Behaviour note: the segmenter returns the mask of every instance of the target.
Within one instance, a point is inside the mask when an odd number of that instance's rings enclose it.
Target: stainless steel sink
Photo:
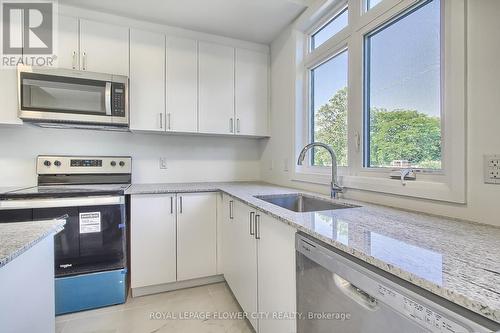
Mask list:
[[[265,195],[256,196],[256,198],[292,211],[297,212],[309,212],[355,208],[360,206],[351,205],[342,203],[336,203],[326,199],[322,199],[299,193],[295,193],[293,194]]]

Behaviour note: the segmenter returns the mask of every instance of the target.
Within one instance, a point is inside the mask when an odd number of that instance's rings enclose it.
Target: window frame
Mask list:
[[[405,186],[398,180],[388,178],[394,168],[366,168],[363,163],[364,153],[364,137],[365,89],[364,72],[365,36],[386,25],[427,0],[384,0],[366,12],[365,0],[350,0],[344,1],[324,0],[304,13],[295,24],[297,51],[295,57],[296,71],[295,120],[295,141],[292,148],[292,156],[297,157],[303,146],[308,143],[310,130],[308,118],[310,112],[309,69],[348,49],[348,167],[339,167],[340,184],[346,188],[458,203],[466,203],[466,150],[466,24],[466,7],[465,0],[441,0],[442,26],[441,86],[442,120],[442,169],[420,169],[416,181],[411,181]],[[309,39],[312,33],[327,23],[347,5],[349,12],[348,26],[317,48],[311,51]],[[291,168],[291,180],[325,185],[329,184],[331,167],[311,166],[308,158],[308,164]]]
[[[322,59],[316,63],[312,63],[309,67],[307,76],[308,78],[308,82],[306,90],[308,94],[308,122],[307,126],[308,130],[308,134],[307,138],[308,143],[315,141],[314,137],[315,115],[313,107],[314,106],[313,97],[314,91],[313,87],[313,83],[314,77],[312,76],[313,70],[320,67],[322,65],[346,52],[348,61],[349,61],[349,50],[347,46],[342,47],[342,43],[339,47],[332,52],[328,58]],[[313,164],[315,147],[313,147],[309,156],[308,166],[312,168],[318,168],[331,170],[331,166],[319,166]],[[349,153],[348,153],[346,166],[338,166],[339,169],[345,169],[349,167]],[[347,69],[346,75],[348,79],[348,67]],[[349,85],[348,81],[346,85]],[[346,120],[349,122],[349,119]]]
[[[363,149],[362,162],[363,170],[384,173],[397,171],[397,167],[385,167],[369,166],[371,158],[370,153],[370,143],[369,139],[370,125],[369,120],[371,115],[369,105],[370,98],[369,83],[370,62],[369,57],[370,50],[368,41],[370,37],[375,35],[391,25],[394,24],[422,8],[434,0],[419,0],[413,5],[378,26],[369,32],[363,35],[363,119],[362,141]],[[440,116],[441,138],[441,169],[419,168],[410,168],[418,174],[425,174],[444,175],[446,172],[446,164],[444,144],[445,130],[444,121],[446,117],[443,98],[444,87],[443,80],[444,74],[443,39],[441,38],[440,80]],[[441,26],[440,30],[441,36],[444,36],[444,28],[442,13],[441,16]],[[444,0],[441,0],[441,14],[444,10]],[[365,0],[365,4],[369,1]]]

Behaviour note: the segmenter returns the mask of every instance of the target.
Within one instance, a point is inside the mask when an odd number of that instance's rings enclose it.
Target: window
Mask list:
[[[311,45],[310,49],[313,50],[317,48],[329,39],[339,32],[348,25],[348,8],[346,7],[342,10],[323,26],[316,32],[311,36],[311,42],[310,40]]]
[[[295,113],[293,150],[297,156],[305,145],[313,141],[319,141],[332,146],[338,156],[340,185],[348,188],[458,203],[464,203],[466,199],[466,55],[466,0],[419,0],[411,1],[389,0],[340,0],[331,2],[325,1],[324,6],[305,13],[297,21],[295,27],[304,34],[294,34],[296,48]],[[320,148],[311,151],[307,165],[295,166],[291,174],[293,180],[328,185],[331,180],[329,155]],[[417,179],[403,184],[394,171],[409,167],[417,171]],[[347,9],[359,8],[362,3],[365,10],[348,18]],[[363,14],[375,6],[380,8]]]
[[[398,168],[442,169],[441,94],[441,33],[440,0],[432,0],[427,2],[365,36],[365,132],[364,167],[385,168],[383,167]]]
[[[366,6],[367,10],[370,10],[371,9],[381,2],[383,1],[381,0],[366,0]]]
[[[311,132],[311,142],[318,141],[331,145],[337,156],[337,162],[339,166],[347,166],[347,82],[348,52],[346,50],[314,68],[310,70],[310,88],[311,124],[310,128]],[[331,166],[331,158],[327,151],[321,148],[313,149],[314,154],[311,154],[311,165],[316,166]]]

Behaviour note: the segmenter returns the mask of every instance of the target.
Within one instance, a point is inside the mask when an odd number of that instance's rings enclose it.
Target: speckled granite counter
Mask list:
[[[281,187],[270,184],[253,182],[232,182],[228,183],[133,184],[125,194],[222,191],[246,203],[251,206],[343,251],[442,297],[495,321],[500,323],[500,228],[491,226],[443,218],[350,200],[338,200],[343,202],[362,206],[357,208],[306,213],[296,213],[255,198],[254,195],[263,195],[301,192],[324,198],[324,196],[295,189]]]
[[[65,220],[46,220],[44,221],[16,222],[17,223],[0,223],[0,269],[9,262],[13,260],[49,235],[60,232],[64,228]]]

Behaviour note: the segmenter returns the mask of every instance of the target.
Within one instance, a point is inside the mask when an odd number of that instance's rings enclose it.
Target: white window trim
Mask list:
[[[307,10],[296,22],[296,96],[295,139],[292,156],[297,157],[303,146],[308,143],[309,133],[309,68],[348,48],[348,103],[349,107],[348,120],[348,141],[349,167],[339,167],[339,180],[343,187],[434,200],[461,203],[466,203],[466,17],[466,7],[465,0],[442,0],[444,25],[442,103],[443,113],[443,170],[438,172],[418,173],[416,181],[409,181],[404,187],[400,181],[389,178],[390,169],[380,168],[363,168],[363,161],[363,59],[364,35],[389,21],[420,2],[419,0],[384,0],[365,14],[364,0],[348,0],[349,14],[349,25],[329,40],[309,53],[309,34],[323,25],[338,11],[346,6],[346,1],[326,0]],[[330,183],[330,167],[297,166],[294,162],[295,167],[291,169],[291,180],[326,185]]]

